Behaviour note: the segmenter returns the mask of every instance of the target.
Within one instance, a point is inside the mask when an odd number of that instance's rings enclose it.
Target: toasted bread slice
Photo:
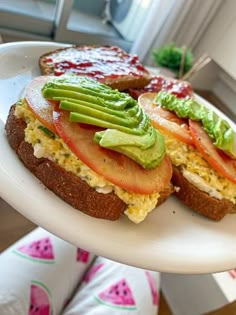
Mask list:
[[[205,216],[213,220],[218,221],[222,219],[227,213],[236,212],[236,205],[229,201],[225,199],[220,200],[212,197],[206,193],[200,190],[192,184],[187,180],[186,180],[181,171],[181,170],[176,167],[173,167],[173,174],[172,181],[175,186],[180,187],[176,191],[177,197],[187,206],[200,214]]]
[[[16,117],[14,113],[15,111],[15,105],[13,105],[10,110],[5,127],[7,138],[10,145],[24,164],[47,188],[51,190],[69,204],[75,208],[83,212],[92,217],[110,220],[117,220],[123,213],[128,206],[114,193],[103,194],[98,192],[77,176],[70,172],[66,171],[51,160],[44,158],[36,158],[33,153],[33,148],[30,143],[25,142],[25,136],[24,129],[26,128],[26,124],[23,120]],[[173,191],[173,186],[170,182],[160,194],[157,205],[162,204]]]
[[[73,46],[55,50],[42,55],[39,59],[39,65],[42,75],[52,75],[50,74],[60,75],[66,73],[72,73],[78,75],[87,75],[101,82],[106,84],[115,89],[124,90],[131,88],[141,88],[148,84],[151,78],[149,73],[139,61],[137,57],[129,54],[117,47],[107,46]]]

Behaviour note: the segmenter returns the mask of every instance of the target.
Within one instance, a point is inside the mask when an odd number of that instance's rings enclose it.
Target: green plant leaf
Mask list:
[[[174,43],[171,43],[167,45],[163,45],[160,49],[153,49],[152,54],[152,56],[156,65],[168,68],[177,73],[179,72],[183,51],[184,53],[184,48],[182,47],[176,47]],[[192,66],[193,62],[193,56],[190,50],[188,48],[185,53],[183,72],[184,75]]]

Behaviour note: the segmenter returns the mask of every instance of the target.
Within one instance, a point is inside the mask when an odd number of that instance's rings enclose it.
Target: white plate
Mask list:
[[[40,74],[37,63],[39,55],[62,45],[48,42],[19,42],[0,45],[0,120],[0,144],[1,152],[0,175],[0,196],[21,213],[35,223],[43,227],[58,236],[76,245],[103,256],[120,262],[153,270],[177,273],[209,273],[234,268],[236,264],[236,215],[228,215],[220,222],[216,223],[199,216],[185,207],[174,197],[169,198],[164,204],[150,214],[144,222],[138,225],[132,223],[125,217],[115,222],[96,219],[89,217],[71,207],[45,188],[19,161],[8,145],[4,131],[4,126],[9,108],[20,96],[26,83],[36,76]],[[202,99],[198,99],[208,106],[212,106]]]

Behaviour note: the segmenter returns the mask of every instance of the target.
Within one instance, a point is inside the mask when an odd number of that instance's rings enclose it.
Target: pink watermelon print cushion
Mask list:
[[[50,299],[51,295],[49,289],[42,283],[37,281],[33,281],[31,282],[30,291],[30,303],[28,313],[28,315],[52,315],[53,313],[52,307],[51,307],[50,303]]]
[[[21,246],[13,251],[16,254],[22,257],[35,262],[45,263],[50,264],[55,262],[54,259],[53,247],[49,237],[45,237],[45,238],[40,239],[32,242],[28,244]]]
[[[103,266],[103,263],[99,263],[97,264],[92,266],[84,276],[83,278],[83,282],[88,283],[95,275]]]
[[[152,301],[153,305],[158,305],[158,299],[159,301],[157,289],[156,286],[156,284],[150,273],[147,271],[145,272],[147,279],[150,289],[152,298]]]
[[[134,300],[133,295],[125,279],[122,279],[117,282],[116,282],[106,289],[97,295],[95,298],[97,302],[108,306],[113,308],[117,308],[127,310],[135,310],[136,308],[136,304]]]
[[[80,248],[77,248],[77,255],[76,260],[79,262],[87,263],[87,262],[89,258],[89,252],[87,252],[87,251]]]

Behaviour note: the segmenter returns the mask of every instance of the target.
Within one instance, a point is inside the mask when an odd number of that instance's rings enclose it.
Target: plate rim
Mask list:
[[[159,266],[158,271],[174,273],[196,274],[203,273],[208,273],[222,271],[222,267],[223,260],[220,265],[219,262],[211,263],[211,267],[205,265],[205,261],[198,265],[198,263],[192,264],[186,264],[185,266],[181,266],[181,260],[175,259],[174,265],[169,256],[169,267],[165,265],[165,261],[159,257],[160,261],[155,263],[146,261],[136,263],[133,261],[132,265],[143,268],[147,268],[151,270],[155,270],[154,265]],[[57,47],[73,46],[68,44],[43,41],[45,42],[31,41],[22,42],[6,43],[0,45],[0,53],[6,49],[13,49],[16,47],[32,47],[30,48],[41,46],[45,47],[59,46]],[[1,182],[12,186],[16,193],[20,193],[21,191],[19,187],[16,183],[12,178],[6,176],[6,170],[0,165],[0,174]],[[43,227],[47,229],[52,231],[52,233],[68,241],[73,244],[73,238],[71,234],[66,237],[56,230],[52,230],[51,226],[49,225],[43,219]],[[229,269],[234,267],[234,263],[236,260],[236,244],[234,248],[235,255],[233,255],[228,259],[224,261],[224,270]],[[11,205],[15,208],[17,206],[17,202],[12,200],[9,192],[3,191],[3,187],[0,190],[0,195]],[[23,206],[31,207],[26,201],[16,209],[19,212],[26,217]],[[92,251],[96,253],[97,252],[96,247],[85,239],[83,241],[86,246]],[[99,254],[107,258],[107,252],[99,247]],[[118,257],[113,253],[108,258],[119,261]],[[127,259],[123,259],[119,262],[130,264]],[[33,216],[28,213],[28,217],[30,220],[34,220]],[[0,139],[2,142],[3,128],[2,126]],[[211,103],[202,98],[206,102],[213,106]],[[35,175],[28,174],[33,177]],[[76,212],[78,210],[71,209]],[[59,205],[61,202],[59,199]],[[38,210],[40,209],[36,207]],[[87,221],[91,221],[91,219]],[[1,81],[1,75],[0,78]]]

